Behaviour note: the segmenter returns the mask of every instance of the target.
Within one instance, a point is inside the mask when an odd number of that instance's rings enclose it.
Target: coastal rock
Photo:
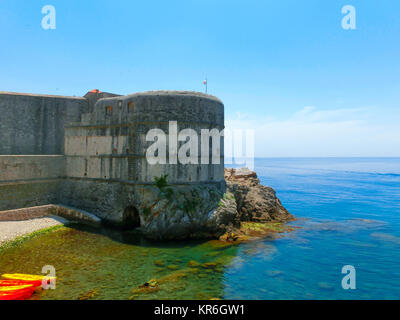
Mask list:
[[[242,222],[255,222],[259,223],[268,222],[287,222],[295,218],[283,207],[272,188],[261,185],[255,172],[245,169],[225,169],[226,189],[224,194],[219,188],[211,186],[183,186],[179,187],[166,185],[162,187],[148,186],[145,191],[146,195],[141,205],[138,209],[140,216],[141,231],[146,237],[154,239],[168,239],[172,240],[183,239],[203,239],[208,238],[216,239],[227,233],[226,240],[235,240],[237,232],[241,227]],[[270,226],[267,230],[272,230]]]
[[[216,186],[168,186],[160,188],[153,186],[146,187],[144,200],[138,208],[140,219],[140,230],[143,235],[150,239],[165,240],[176,240],[191,239],[214,238],[216,234],[223,232],[219,226],[219,222],[226,214],[215,216],[214,214],[218,205],[218,201],[223,197],[223,193]]]
[[[276,192],[272,188],[261,185],[256,173],[246,168],[240,169],[225,169],[225,180],[227,184],[227,190],[235,196],[240,221],[267,222],[273,221],[276,222],[285,222],[294,220],[294,218],[282,205],[280,201],[276,196]]]

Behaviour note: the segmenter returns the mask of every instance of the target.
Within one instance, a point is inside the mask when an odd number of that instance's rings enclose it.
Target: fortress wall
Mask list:
[[[65,174],[65,156],[0,156],[0,211],[21,208],[57,203],[58,192],[61,181]]]
[[[128,148],[128,136],[114,136],[108,135],[100,136],[91,134],[97,134],[92,129],[72,128],[67,128],[65,140],[65,153],[67,157],[66,164],[66,175],[69,177],[78,178],[101,179],[117,179],[126,180],[128,169],[128,157],[126,153]],[[104,134],[107,134],[107,130],[105,130]]]
[[[65,155],[67,156],[66,169],[66,174],[68,177],[85,179],[99,179],[108,180],[110,179],[127,180],[129,149],[129,125],[118,116],[118,99],[106,105],[113,107],[113,113],[106,117],[106,110],[104,109],[104,118],[97,121],[95,113],[83,114],[81,123],[77,124],[72,124],[65,129]]]
[[[63,154],[64,150],[64,125],[69,122],[75,122],[80,121],[81,114],[88,111],[88,102],[85,98],[41,95],[11,93],[5,92],[0,92],[0,155],[38,155]]]
[[[201,94],[168,92],[152,92],[121,97],[101,99],[97,103],[93,113],[84,115],[82,123],[66,126],[65,143],[65,153],[67,157],[67,176],[77,178],[104,179],[113,179],[143,183],[154,183],[154,176],[168,175],[168,182],[173,183],[224,181],[224,171],[223,138],[220,139],[220,164],[211,164],[211,140],[209,150],[209,164],[201,164],[201,130],[205,129],[222,131],[224,127],[224,119],[223,104],[215,98]],[[188,128],[195,130],[198,134],[198,164],[170,164],[150,165],[146,158],[146,151],[153,142],[146,141],[146,134],[152,129],[162,129],[167,136],[169,132],[169,120],[178,122],[178,131]],[[182,145],[186,142],[178,142],[178,150]],[[167,143],[167,161],[169,158]]]
[[[62,194],[62,204],[82,209],[92,213],[101,218],[117,223],[121,223],[124,210],[130,205],[136,205],[138,203],[134,201],[139,199],[139,197],[135,197],[135,185],[126,184],[115,181],[66,178],[60,187],[60,194]]]
[[[220,132],[225,128],[221,124],[200,123],[193,122],[191,123],[177,121],[178,133],[182,130],[189,128],[197,132],[197,163],[191,163],[185,164],[181,163],[179,159],[177,164],[171,163],[169,148],[169,142],[167,139],[166,158],[167,164],[150,164],[146,158],[146,151],[154,142],[146,141],[146,134],[150,129],[148,124],[135,126],[135,140],[134,144],[140,155],[134,159],[135,177],[135,181],[148,182],[153,182],[155,176],[159,176],[167,174],[169,183],[203,183],[224,181],[224,146],[223,138],[220,138],[219,159],[219,164],[212,164],[212,142],[209,138],[209,149],[208,164],[202,163],[201,145],[202,141],[201,136],[201,130],[206,129],[211,130],[215,128]],[[169,131],[169,124],[160,122],[157,126],[167,134]],[[178,155],[180,149],[187,141],[178,141],[177,145]]]
[[[66,179],[61,188],[62,200],[64,204],[84,209],[110,221],[121,222],[124,210],[129,206],[142,207],[142,202],[147,197],[144,193],[154,192],[154,178],[168,173],[168,183],[187,190],[198,185],[215,187],[223,189],[225,185],[224,172],[223,138],[220,138],[221,164],[201,164],[200,141],[201,129],[213,129],[224,130],[224,106],[218,99],[204,94],[183,92],[166,92],[152,92],[100,99],[96,104],[93,112],[84,114],[80,123],[74,123],[66,126],[65,135]],[[190,128],[198,132],[199,142],[198,164],[171,164],[149,165],[146,158],[146,150],[153,142],[146,141],[146,135],[149,130],[157,128],[169,133],[169,121],[177,121],[179,130]]]
[[[134,102],[134,117],[137,124],[134,128],[134,152],[139,155],[134,161],[135,180],[145,182],[154,182],[154,176],[159,176],[162,174],[168,174],[168,181],[171,183],[196,183],[219,182],[224,181],[224,169],[223,138],[220,139],[220,164],[201,164],[201,130],[204,129],[223,131],[224,127],[224,107],[221,101],[211,96],[198,93],[186,92],[152,92],[127,96],[125,100]],[[169,133],[169,121],[177,121],[177,133],[185,129],[192,129],[197,133],[198,153],[197,164],[183,164],[178,161],[178,165],[169,163],[170,159],[168,135]],[[167,134],[167,159],[168,163],[164,165],[150,165],[145,157],[147,148],[155,142],[146,141],[146,134],[153,128],[158,128]],[[179,141],[177,146],[178,152],[181,147],[187,141]],[[210,142],[209,153],[210,161],[211,159],[211,144]]]
[[[54,179],[53,180],[41,181],[36,180],[36,181],[9,183],[0,183],[0,211],[44,205],[58,202],[58,192],[62,179]]]
[[[0,155],[0,183],[14,181],[21,181],[37,179],[53,179],[63,177],[65,176],[65,157],[57,155],[45,156],[4,156]]]

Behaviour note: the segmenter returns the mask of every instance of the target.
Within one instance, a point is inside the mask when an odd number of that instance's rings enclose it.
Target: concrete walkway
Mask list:
[[[53,216],[46,217],[33,219],[22,221],[0,221],[0,246],[6,242],[14,239],[20,236],[27,235],[33,232],[54,226],[58,225],[62,225],[68,222],[64,218]]]

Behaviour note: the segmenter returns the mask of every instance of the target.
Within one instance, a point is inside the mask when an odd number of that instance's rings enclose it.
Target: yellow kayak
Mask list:
[[[19,274],[3,274],[2,277],[3,279],[12,280],[16,280],[23,281],[24,283],[36,286],[40,286],[42,284],[42,280],[46,277],[49,280],[54,280],[57,278],[55,277],[51,277],[39,275]]]
[[[6,293],[11,292],[31,290],[32,292],[34,289],[34,288],[32,284],[24,284],[26,285],[8,286],[4,286],[0,287],[0,293]]]

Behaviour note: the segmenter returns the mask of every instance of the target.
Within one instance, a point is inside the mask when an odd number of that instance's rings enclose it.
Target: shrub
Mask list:
[[[156,177],[155,175],[154,179],[156,186],[161,190],[167,186],[168,186],[168,184],[167,180],[168,174],[164,175],[159,176],[161,177]]]

